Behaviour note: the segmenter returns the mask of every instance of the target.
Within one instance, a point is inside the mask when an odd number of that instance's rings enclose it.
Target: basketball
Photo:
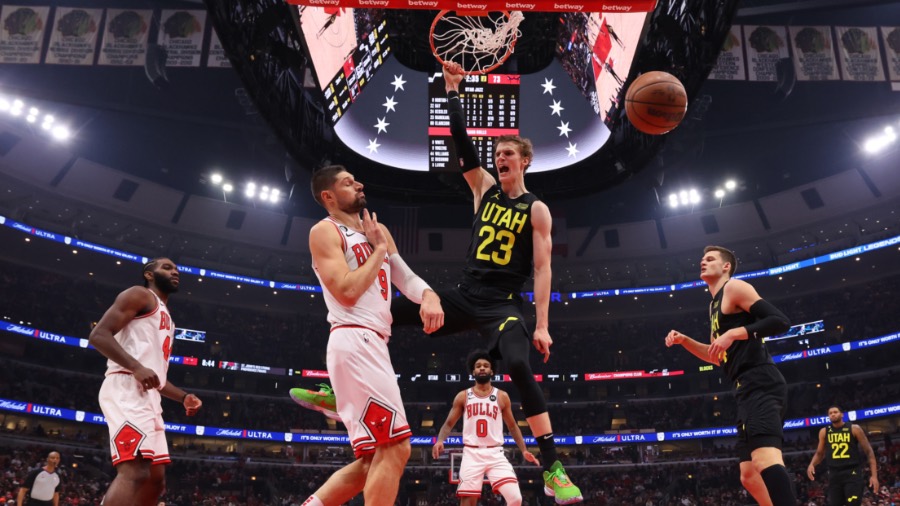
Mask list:
[[[626,93],[625,104],[626,115],[631,123],[642,132],[653,135],[664,134],[674,129],[684,117],[687,107],[687,96],[683,84],[674,76],[662,71],[653,71],[642,74],[632,83]]]

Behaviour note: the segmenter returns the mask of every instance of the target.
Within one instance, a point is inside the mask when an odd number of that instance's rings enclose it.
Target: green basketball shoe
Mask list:
[[[327,417],[334,420],[341,421],[340,415],[336,412],[336,399],[333,390],[328,384],[323,383],[318,385],[320,390],[316,391],[300,388],[294,388],[290,389],[289,393],[292,400],[303,407],[323,413]]]
[[[570,481],[560,461],[556,460],[553,464],[550,471],[544,471],[543,475],[545,496],[555,497],[555,503],[563,505],[577,503],[583,501],[583,497],[579,488]]]

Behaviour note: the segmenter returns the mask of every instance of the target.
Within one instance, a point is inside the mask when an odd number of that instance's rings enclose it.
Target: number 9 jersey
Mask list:
[[[520,292],[526,281],[531,277],[533,269],[533,232],[531,219],[532,205],[539,200],[533,193],[526,193],[515,199],[510,198],[502,191],[502,187],[498,184],[491,187],[482,197],[480,206],[474,218],[472,237],[463,276],[481,285],[494,287],[516,293]]]

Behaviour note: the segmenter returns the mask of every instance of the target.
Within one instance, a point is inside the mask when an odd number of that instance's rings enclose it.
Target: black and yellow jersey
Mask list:
[[[826,429],[826,459],[829,469],[840,470],[851,468],[859,467],[861,463],[861,457],[858,445],[857,439],[852,431],[852,424],[844,423],[840,428],[836,428],[833,424],[829,424]]]
[[[751,336],[746,340],[735,340],[729,348],[719,357],[720,363],[726,375],[735,384],[738,377],[746,371],[757,366],[767,364],[775,364],[762,340]],[[731,314],[722,313],[721,306],[727,282],[726,282],[712,300],[710,307],[710,315],[711,335],[714,340],[729,330],[745,326],[756,321],[755,317],[748,313],[743,311]]]

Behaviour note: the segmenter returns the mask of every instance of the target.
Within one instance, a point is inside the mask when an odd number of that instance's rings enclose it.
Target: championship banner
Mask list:
[[[846,27],[838,26],[835,27],[838,44],[838,51],[843,79],[847,81],[886,81],[882,63],[876,27]]]
[[[96,51],[103,9],[90,9],[71,7],[57,7],[55,13],[55,19],[45,60],[46,64],[93,65]]]
[[[106,24],[103,36],[103,40],[98,64],[103,65],[130,66],[143,66],[145,62],[149,29],[152,11],[150,10],[112,9],[106,9]]]
[[[836,80],[840,79],[833,49],[831,28],[827,26],[791,26],[790,31],[792,48],[797,79],[801,81],[813,81]]]
[[[652,12],[656,5],[656,0],[605,0],[601,2],[594,1],[534,0],[513,1],[501,0],[476,0],[468,1],[446,0],[286,0],[289,4],[306,6],[334,8],[393,9],[413,9],[448,10],[476,12],[514,10],[526,12],[616,12],[620,13],[635,12]]]
[[[32,7],[9,5],[3,5],[0,11],[0,20],[3,24],[0,28],[0,63],[11,63],[34,64],[39,63],[43,47],[44,33],[50,10],[49,6],[37,7]]]
[[[789,56],[787,44],[787,29],[783,26],[767,26],[745,25],[743,29],[748,68],[748,77],[750,81],[762,81],[773,82],[777,80],[776,71],[777,62]]]
[[[201,58],[205,24],[207,13],[202,10],[162,10],[157,43],[165,47],[167,54],[166,67],[199,67]]]
[[[880,30],[885,49],[886,61],[888,69],[888,74],[891,81],[900,81],[900,26],[894,27],[880,27]]]
[[[225,52],[225,50],[218,35],[214,29],[210,29],[211,33],[207,59],[206,66],[213,68],[230,68],[231,64]]]
[[[740,26],[731,26],[718,56],[716,65],[712,70],[708,79],[717,80],[745,80],[746,76]]]

